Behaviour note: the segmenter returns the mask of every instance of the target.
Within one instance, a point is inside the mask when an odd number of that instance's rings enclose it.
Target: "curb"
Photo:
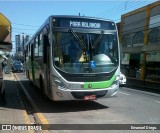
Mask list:
[[[146,81],[148,80],[142,81],[142,80],[130,77],[126,77],[127,79],[126,87],[127,86],[138,90],[142,90],[156,93],[160,94],[160,88],[159,85],[160,87],[160,82]]]
[[[27,99],[30,103],[34,111],[35,109],[35,111],[39,113],[35,113],[33,114],[36,120],[37,124],[47,124],[48,125],[49,124],[45,117],[44,117],[42,113],[40,113],[40,109],[38,107],[29,94],[26,90],[22,83],[20,81],[16,74],[14,74],[14,75],[21,87],[21,88],[25,95]]]
[[[148,92],[151,92],[156,94],[160,94],[160,90],[156,88],[151,87],[142,85],[139,85],[127,83],[126,86],[126,87],[130,87],[131,89],[140,90]],[[136,89],[136,87],[137,87],[137,88]]]
[[[121,89],[124,90],[140,93],[145,94],[156,97],[158,97],[159,99],[160,95],[160,94],[149,92],[143,90],[133,89],[128,88],[124,87]]]

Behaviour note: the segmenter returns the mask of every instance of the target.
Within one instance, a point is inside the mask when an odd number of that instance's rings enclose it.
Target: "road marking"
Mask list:
[[[145,95],[154,96],[155,98],[155,96],[159,98],[160,96],[160,94],[152,93],[153,92],[148,92],[144,90],[139,90],[127,88],[126,87],[122,89],[122,90],[130,92],[136,94],[140,94]]]
[[[155,101],[156,103],[160,103],[160,101]]]
[[[20,99],[20,104],[23,108],[23,114],[24,120],[26,124],[31,124],[31,122],[27,113],[25,109],[24,108],[24,104],[23,106],[22,100],[19,93],[20,93],[17,87],[17,93],[19,101]],[[16,81],[15,77],[13,73],[10,74],[14,77],[14,81]],[[35,132],[31,130],[27,131],[30,133],[34,133]]]
[[[30,102],[33,108],[36,112],[39,112],[37,113],[34,113],[35,117],[38,122],[38,124],[49,124],[49,123],[42,113],[40,113],[39,114],[40,110],[31,97],[23,85],[20,81],[17,75],[15,74],[14,74],[17,79],[17,80],[21,86],[21,87],[27,98]]]
[[[118,92],[125,95],[130,95],[130,94],[122,92]]]

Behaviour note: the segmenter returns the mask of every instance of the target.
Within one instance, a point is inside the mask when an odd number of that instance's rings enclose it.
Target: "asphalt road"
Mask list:
[[[39,109],[39,111],[35,110],[35,113],[41,113],[48,122],[50,124],[160,124],[160,94],[152,94],[154,93],[145,92],[124,87],[121,87],[119,93],[114,97],[106,99],[101,99],[94,101],[76,101],[60,102],[56,103],[48,99],[45,99],[42,94],[36,87],[30,86],[28,79],[27,79],[23,73],[18,73],[17,75],[19,78],[24,87],[32,98],[33,100],[36,104]],[[93,131],[96,132],[98,131]]]

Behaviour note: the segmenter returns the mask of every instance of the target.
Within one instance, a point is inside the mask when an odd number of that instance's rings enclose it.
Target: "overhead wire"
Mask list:
[[[31,29],[26,28],[28,29],[24,28],[26,29],[22,28],[20,28],[14,27],[14,29],[12,25],[12,31],[15,35],[17,33],[18,34],[22,34],[23,33],[27,35],[33,36],[35,34],[33,33],[29,33],[24,31],[37,31],[37,29],[41,26],[30,25],[24,24],[13,22],[11,23],[14,25],[16,25],[24,27],[31,27],[29,28],[33,27],[36,27]],[[22,33],[22,31],[23,31],[23,32]]]
[[[106,12],[112,12],[113,10],[114,9],[120,7],[122,7],[120,6],[124,4],[122,3],[120,4],[119,5],[107,10],[95,15],[96,16],[100,15],[100,17],[102,13],[103,14]]]
[[[121,18],[117,19],[113,21],[121,21]],[[131,10],[125,13],[131,12],[133,11]],[[133,5],[132,8],[134,7]],[[133,9],[136,10],[138,9]],[[123,14],[125,14],[124,12]],[[148,3],[148,5],[149,5],[149,4]],[[141,8],[141,7],[140,6],[140,8]],[[112,15],[112,14],[111,13],[111,15]]]
[[[129,6],[128,4],[127,9],[126,11],[128,12],[132,12],[130,11],[132,10],[128,11],[128,9],[130,9],[135,7],[139,8],[136,6],[139,6],[141,4],[143,4],[147,2],[147,0],[143,1],[144,2],[139,1],[141,2],[137,4],[137,1],[136,4],[132,5],[134,4],[130,5]],[[114,16],[117,12],[117,14],[121,12],[120,11],[124,11],[124,9],[122,7],[120,10],[118,9],[114,11],[112,9],[111,13],[109,12],[108,12],[111,17],[112,13]],[[152,1],[146,5],[145,6],[149,5],[150,4],[154,2]],[[122,19],[117,19],[113,21],[118,21]],[[155,0],[157,1],[153,1],[156,2],[160,0]],[[134,10],[136,10],[135,8]],[[133,1],[132,0],[132,2],[133,2]],[[144,7],[144,6],[143,5],[143,7]],[[142,7],[140,7],[140,8],[141,8]],[[106,12],[107,12],[107,11],[106,10]],[[122,14],[123,13],[121,13],[121,14]]]
[[[12,22],[12,24],[24,26],[31,27],[37,27],[37,28],[41,26],[28,25],[24,24],[23,24]]]
[[[122,27],[126,27],[140,22],[145,20],[147,18],[143,19],[142,19],[138,21],[136,21],[127,25],[123,25]],[[13,23],[13,24],[26,26],[31,27],[40,27],[38,26],[27,25],[25,24]],[[13,28],[11,29],[23,30],[32,30],[33,32],[33,29],[21,29],[17,28]],[[148,0],[146,0],[142,2],[138,4],[135,5],[138,5],[147,1]],[[111,8],[113,9],[122,5],[121,3],[120,5],[113,8]],[[129,2],[134,2],[132,1],[126,1]],[[143,27],[138,27],[138,28],[142,28]],[[30,35],[32,35],[34,34],[30,34],[29,32]],[[20,33],[22,32],[17,32]],[[118,11],[120,11],[119,9]],[[106,10],[105,12],[107,12]],[[157,1],[158,1],[159,0],[157,0]],[[133,5],[132,6],[133,8]],[[129,5],[129,7],[130,7],[130,6]],[[128,7],[127,8],[128,10]],[[113,13],[114,13],[114,12],[113,11]],[[134,28],[134,30],[135,30],[135,29]],[[15,31],[16,30],[14,30],[14,31]],[[130,29],[130,31],[131,31],[131,30]],[[12,32],[13,32],[13,31],[12,30]],[[23,33],[24,33],[24,32],[23,31]],[[110,10],[111,10],[111,9],[110,9]],[[137,28],[136,28],[136,29],[137,29]],[[28,34],[28,33],[27,33],[27,34]]]
[[[140,20],[132,22],[133,23],[126,24],[121,26],[121,28],[125,28],[130,27],[132,26],[133,28],[132,28],[126,32],[134,31],[138,29],[139,29],[139,31],[143,31],[146,29],[142,30],[142,29],[146,27],[146,25],[145,20],[151,18],[152,17],[156,18],[154,17],[160,17],[160,16],[149,16],[149,18],[140,19]],[[140,22],[144,22],[144,26],[139,27],[135,28],[133,26],[134,25],[139,24],[137,23],[142,23]],[[149,22],[148,26],[150,26],[160,23],[160,22],[157,22],[155,23],[150,24]],[[148,8],[145,10],[148,10],[152,8],[152,7]],[[135,32],[131,32],[130,34],[138,32],[138,31]],[[152,28],[148,28],[147,30],[151,29]]]
[[[150,28],[149,27],[147,29],[144,29],[146,27],[146,24],[144,24],[144,26],[141,27],[138,27],[138,28],[133,28],[125,32],[128,32],[128,34],[125,34],[125,35],[130,35],[130,34],[133,34],[141,31],[151,30],[154,29],[155,27]],[[142,22],[146,20],[146,18],[133,22],[126,25],[122,25],[122,27],[121,28],[124,28],[125,27],[125,28],[138,23]],[[148,25],[148,26],[151,26],[160,23],[160,22],[153,23]],[[147,0],[141,3],[147,2]],[[135,31],[135,32],[131,32],[131,31]],[[121,35],[121,36],[124,36],[124,35]],[[106,13],[107,11],[105,11]],[[120,19],[118,19],[119,21]],[[159,1],[159,0],[156,0]],[[132,5],[133,8],[133,5]],[[120,11],[120,10],[117,10]],[[115,13],[115,12],[112,12]],[[148,34],[150,34],[148,33]],[[155,1],[156,2],[156,1]],[[151,3],[150,3],[151,4]],[[149,4],[148,4],[149,5]],[[135,6],[135,5],[134,5]],[[129,6],[130,7],[130,6]],[[148,9],[147,9],[148,10]],[[110,14],[111,15],[111,14]],[[155,16],[154,16],[155,17]],[[151,17],[150,18],[151,18]],[[142,30],[143,29],[143,30]],[[129,33],[130,32],[130,33]]]
[[[24,33],[26,35],[32,35],[30,36],[35,35],[27,32],[14,31],[12,31],[14,34],[19,33],[20,34]]]
[[[20,23],[16,23],[14,22],[13,24],[16,24],[17,25],[27,26],[27,27],[39,27],[40,26],[26,25],[26,24],[20,24]],[[122,4],[119,4],[118,6],[114,7],[113,8],[109,9],[110,10],[110,12],[115,13],[115,12],[113,12],[113,10],[111,10],[116,8],[117,9],[117,7],[120,7]],[[20,29],[20,28],[12,28],[12,29],[17,29],[17,30],[32,30],[32,31],[36,31],[32,29]],[[143,1],[143,2],[137,4],[137,0],[135,5],[140,5],[142,3],[146,2],[147,0]],[[133,23],[130,23],[129,25],[134,24],[134,23],[137,23],[144,20],[139,20],[139,21]],[[135,2],[130,0],[130,1],[127,1],[128,3],[127,4],[129,4],[129,2],[131,3],[131,2]],[[104,13],[107,12],[108,10],[104,11]],[[130,6],[127,7],[127,10]],[[116,10],[116,11],[120,11],[120,10]],[[102,14],[102,13],[99,13],[99,14]],[[124,26],[126,27],[127,25]],[[131,5],[133,7],[133,5]],[[139,1],[140,2],[140,0]],[[124,3],[123,3],[124,4]]]
[[[107,9],[104,13],[106,12],[110,15],[117,13],[122,13],[119,11],[123,11],[126,10],[126,9],[121,8],[119,9],[115,8],[117,9],[113,11],[114,10],[108,11]],[[137,2],[133,5],[134,4],[130,5],[127,6],[127,10],[129,9],[139,5],[148,1],[146,0],[142,2],[141,1],[141,0],[138,1],[141,3],[137,3]],[[132,0],[132,2],[133,2],[133,1]],[[128,2],[128,4],[129,4],[129,3]],[[105,15],[106,17],[106,14]]]
[[[22,30],[27,30],[34,31],[38,29],[33,30],[35,29],[23,29],[17,28],[13,28],[11,29]]]

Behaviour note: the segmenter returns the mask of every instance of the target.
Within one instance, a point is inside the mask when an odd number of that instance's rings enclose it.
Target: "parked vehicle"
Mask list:
[[[119,86],[122,86],[126,85],[126,79],[125,75],[120,72],[120,75]]]
[[[4,67],[4,70],[5,74],[9,74],[10,72],[10,67],[8,65]]]
[[[12,71],[15,72],[23,72],[24,70],[23,69],[23,65],[19,64],[14,64],[12,68]]]

